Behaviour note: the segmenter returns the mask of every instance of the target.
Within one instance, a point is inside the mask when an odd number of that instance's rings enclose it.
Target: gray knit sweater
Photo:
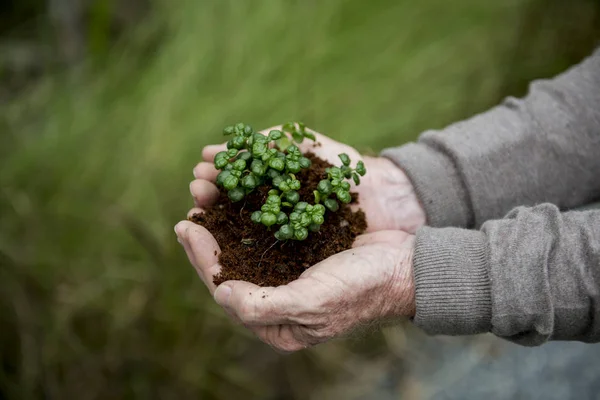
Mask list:
[[[600,211],[565,211],[600,199],[600,48],[592,56],[563,74],[551,80],[533,82],[525,99],[508,98],[498,107],[440,131],[427,131],[414,143],[386,150],[382,154],[397,163],[409,176],[425,209],[429,225],[418,232],[413,262],[416,286],[416,324],[431,334],[463,335],[489,332],[524,345],[538,345],[548,340],[600,341]]]

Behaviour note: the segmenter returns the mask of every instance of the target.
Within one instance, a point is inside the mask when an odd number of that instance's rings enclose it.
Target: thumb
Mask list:
[[[214,298],[217,303],[239,318],[244,324],[251,325],[273,325],[295,323],[294,319],[295,311],[299,309],[301,302],[295,301],[291,295],[286,285],[278,287],[260,287],[254,284],[243,281],[227,281],[218,286],[214,294]]]

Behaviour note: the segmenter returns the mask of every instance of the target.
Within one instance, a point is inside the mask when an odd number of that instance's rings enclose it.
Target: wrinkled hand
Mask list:
[[[304,152],[309,150],[335,165],[339,165],[338,153],[347,153],[354,163],[362,159],[368,171],[359,186],[352,189],[359,193],[360,208],[366,213],[370,233],[357,238],[352,249],[335,255],[305,271],[298,280],[279,287],[260,287],[243,281],[227,281],[216,288],[212,277],[219,272],[218,256],[221,251],[215,239],[205,228],[187,221],[180,222],[176,227],[178,238],[193,265],[215,299],[231,317],[250,329],[262,340],[277,349],[286,352],[302,349],[348,333],[361,326],[402,316],[413,316],[415,311],[413,278],[411,265],[414,237],[400,230],[412,233],[425,223],[425,214],[406,175],[388,159],[362,156],[354,149],[315,132],[321,147],[314,147],[311,140],[299,145]],[[189,185],[196,205],[187,215],[198,213],[218,199],[219,191],[214,182],[218,173],[212,163],[216,153],[225,149],[225,144],[205,147],[202,153],[204,160],[194,168],[195,180]]]
[[[352,249],[337,254],[319,263],[307,270],[295,281],[279,287],[261,287],[244,281],[226,281],[217,288],[212,281],[213,275],[219,271],[218,258],[220,248],[210,233],[202,227],[184,220],[176,226],[176,232],[190,260],[216,300],[233,318],[251,330],[263,341],[279,351],[291,352],[306,348],[349,333],[363,326],[404,316],[413,316],[415,312],[414,289],[411,263],[415,236],[399,231],[383,231],[363,235],[357,238]]]
[[[368,231],[373,232],[383,230],[401,230],[412,233],[425,224],[425,213],[417,198],[411,183],[403,171],[392,162],[386,158],[362,156],[357,150],[349,146],[338,142],[318,133],[310,131],[315,133],[317,140],[322,145],[318,147],[313,146],[314,142],[306,140],[299,146],[303,152],[311,151],[320,157],[335,165],[341,165],[337,154],[348,153],[354,166],[358,160],[363,160],[368,173],[361,179],[361,184],[355,187],[352,182],[352,190],[359,194],[360,208],[365,212],[368,224]],[[215,154],[226,149],[225,144],[206,146],[202,153],[204,161],[194,167],[194,175],[196,179],[191,185],[191,191],[196,203],[196,207],[202,208],[212,204],[218,198],[218,190],[213,183],[219,173],[212,164]],[[262,132],[267,133],[272,129],[278,129],[282,127],[274,127]],[[196,208],[191,213],[199,212]]]

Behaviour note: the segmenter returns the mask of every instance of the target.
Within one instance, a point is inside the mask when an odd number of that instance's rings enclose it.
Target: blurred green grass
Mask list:
[[[412,140],[424,129],[436,128],[490,107],[507,94],[522,94],[526,80],[556,73],[587,52],[586,42],[556,50],[558,40],[546,30],[566,32],[560,40],[587,39],[589,31],[564,25],[562,8],[556,0],[553,16],[543,17],[535,13],[551,9],[547,3],[531,0],[510,0],[502,2],[424,0],[420,2],[375,0],[239,1],[181,0],[176,4],[157,0],[147,20],[102,56],[77,69],[51,73],[14,100],[2,105],[0,144],[0,340],[0,398],[67,398],[90,399],[121,398],[317,398],[355,395],[377,381],[376,372],[401,358],[389,348],[390,335],[405,335],[403,331],[374,334],[368,341],[338,342],[290,357],[279,357],[226,319],[210,298],[176,242],[172,227],[192,205],[188,190],[192,168],[200,159],[201,146],[219,141],[222,126],[241,120],[262,128],[290,120],[302,120],[315,129],[371,153]],[[594,3],[580,0],[572,12],[587,16]]]

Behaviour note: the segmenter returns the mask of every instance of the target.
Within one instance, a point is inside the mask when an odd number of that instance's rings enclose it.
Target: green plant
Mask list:
[[[334,194],[340,202],[348,204],[351,200],[349,179],[353,179],[356,185],[360,184],[360,177],[366,173],[364,163],[359,161],[354,170],[350,166],[351,159],[344,153],[339,155],[343,166],[327,168],[328,178],[320,182],[314,192],[315,205],[300,201],[300,193],[301,183],[295,175],[303,169],[310,169],[311,163],[294,143],[301,143],[305,138],[316,140],[314,134],[306,130],[305,124],[291,122],[283,125],[282,130],[272,130],[266,135],[254,131],[250,125],[242,123],[226,127],[223,132],[226,136],[232,136],[227,143],[227,150],[217,153],[214,160],[215,167],[221,171],[217,177],[216,183],[226,189],[231,202],[237,202],[259,187],[265,185],[270,187],[267,198],[261,209],[252,213],[251,218],[253,222],[262,224],[269,229],[275,225],[280,226],[274,236],[279,240],[304,240],[309,236],[309,231],[316,232],[325,221],[326,208],[333,212],[339,209],[338,201],[329,195]]]
[[[339,205],[335,199],[328,197],[334,193],[340,202],[347,204],[351,202],[350,187],[350,183],[345,180],[353,179],[356,185],[360,185],[360,176],[366,175],[366,169],[363,162],[359,160],[354,170],[350,166],[351,160],[347,154],[343,153],[338,155],[343,165],[340,167],[335,167],[327,168],[328,179],[321,180],[318,185],[314,193],[316,203],[322,202],[329,210],[334,212],[339,209]]]

